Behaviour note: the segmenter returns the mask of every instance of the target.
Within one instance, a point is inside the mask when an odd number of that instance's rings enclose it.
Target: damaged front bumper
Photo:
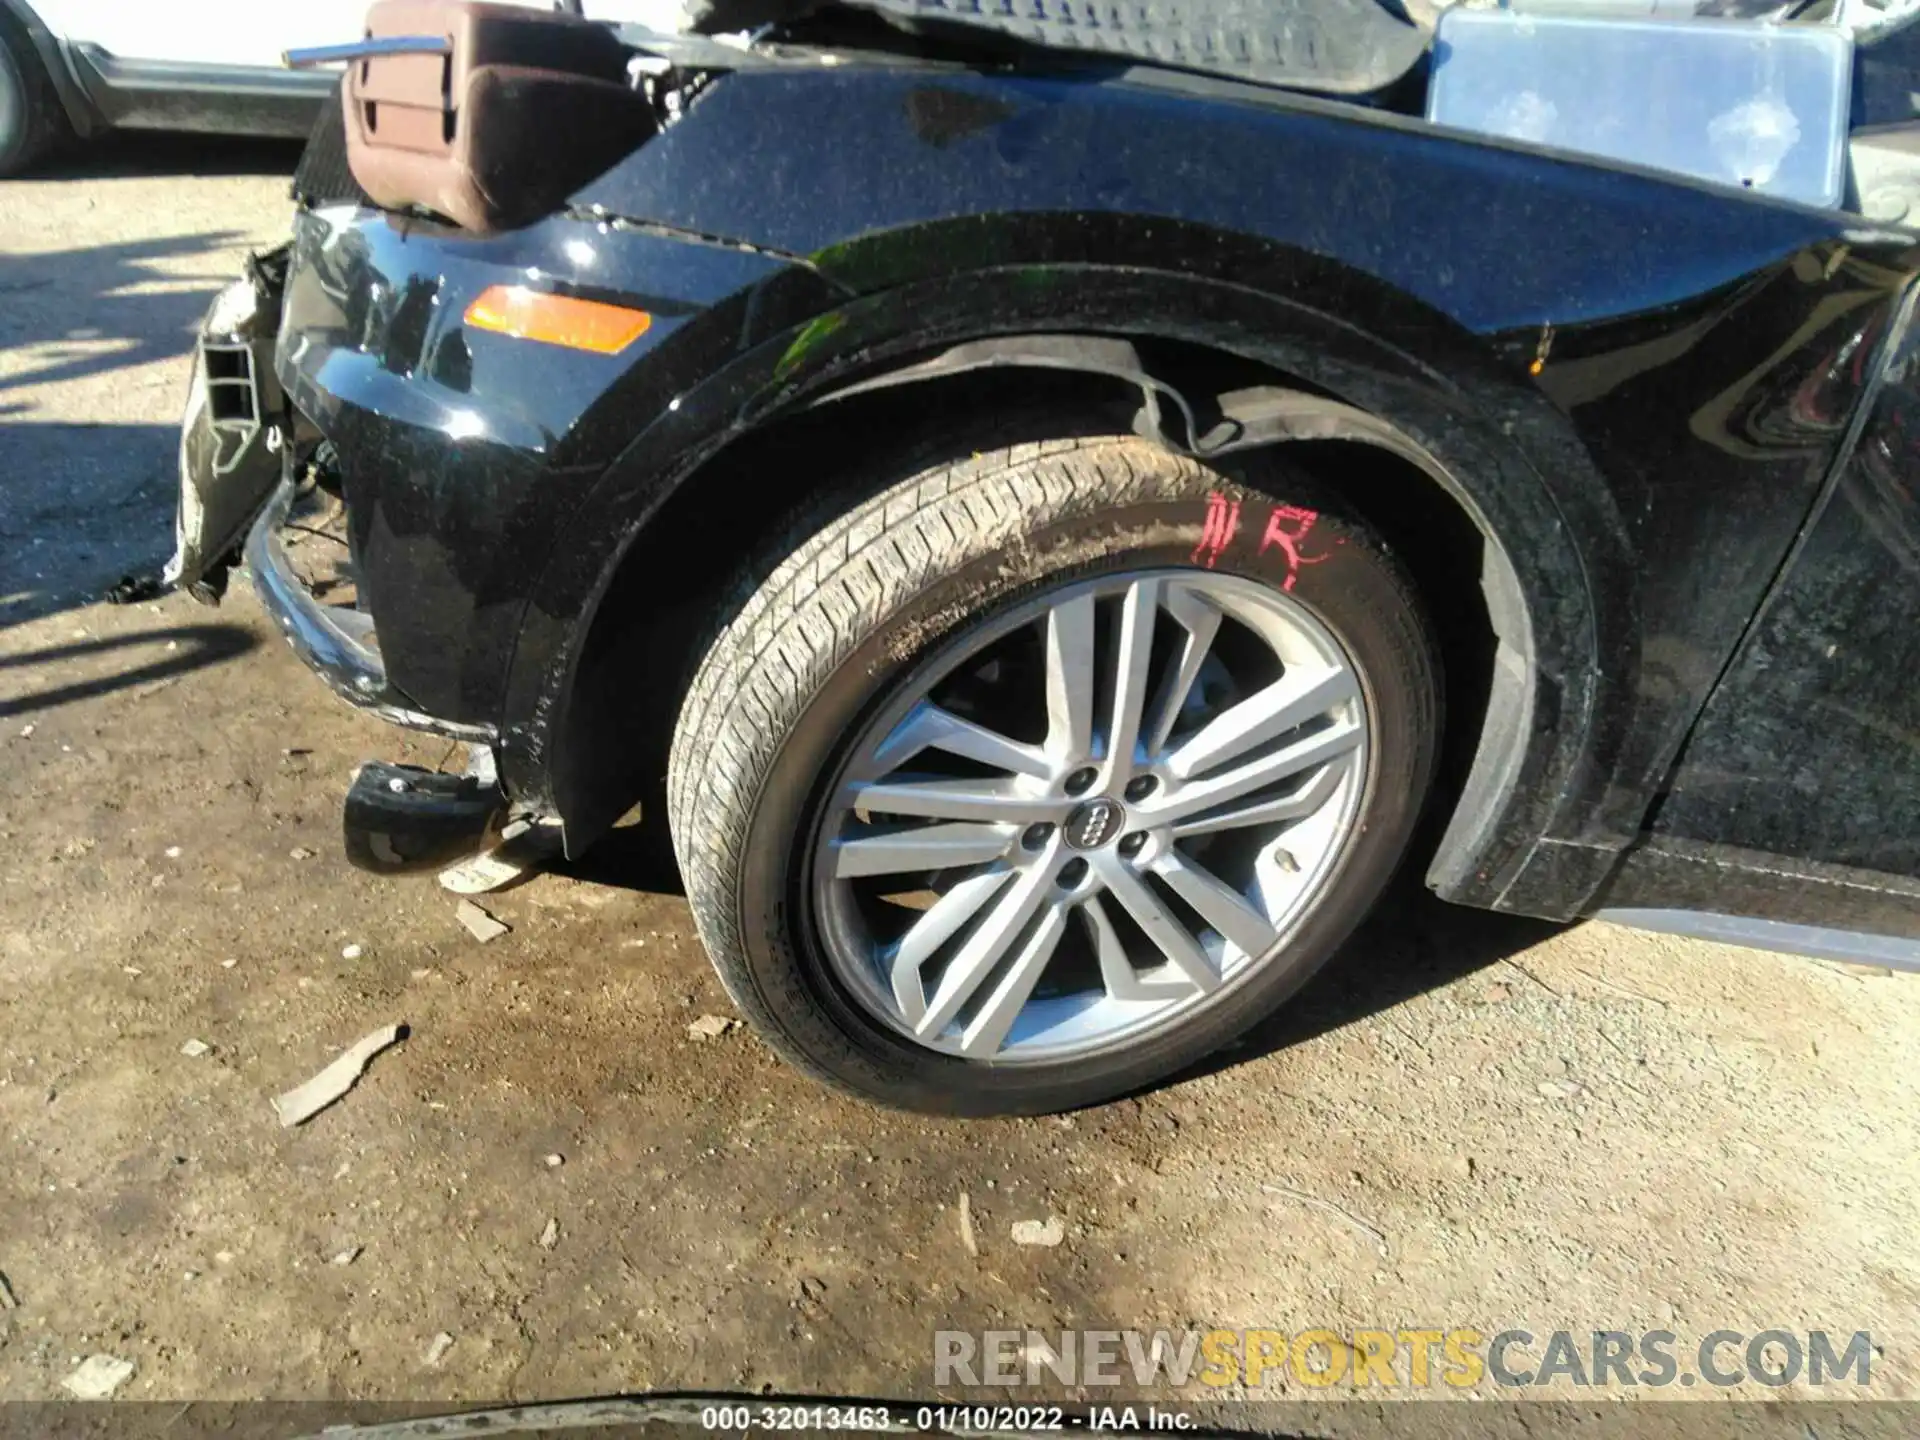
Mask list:
[[[288,540],[315,538],[313,527],[302,525],[290,532],[291,512],[303,491],[290,480],[274,490],[246,539],[245,558],[259,601],[301,660],[346,701],[394,724],[473,743],[490,743],[494,732],[491,726],[451,721],[423,713],[393,687],[386,672],[372,616],[354,603],[327,603],[297,566]]]
[[[325,533],[309,514],[294,514],[314,496],[313,460],[274,365],[291,246],[249,259],[245,276],[219,293],[202,323],[181,431],[174,553],[161,578],[211,605],[220,602],[234,561],[244,557],[263,607],[304,662],[345,700],[400,725],[477,743],[492,740],[492,727],[446,720],[424,713],[390,683],[371,616],[354,598],[343,603],[319,593],[322,586],[295,561],[290,542],[332,541],[348,556],[346,535]],[[354,594],[351,560],[345,559],[324,586]]]
[[[438,870],[487,849],[499,840],[510,808],[493,766],[493,727],[445,720],[420,711],[389,679],[371,614],[359,606],[344,526],[330,534],[324,494],[314,483],[314,450],[275,373],[275,356],[291,247],[250,258],[245,276],[218,294],[201,326],[179,445],[175,548],[161,579],[212,606],[221,602],[232,565],[243,556],[262,606],[300,658],[343,699],[392,723],[472,744],[468,774],[448,775],[376,760],[361,766],[342,810],[346,853],[356,867],[389,874]],[[306,557],[315,550],[326,552],[319,566]]]

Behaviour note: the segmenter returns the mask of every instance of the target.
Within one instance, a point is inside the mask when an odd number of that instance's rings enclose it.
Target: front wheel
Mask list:
[[[1272,1012],[1328,958],[1375,902],[1399,861],[1428,791],[1440,735],[1435,648],[1403,570],[1338,495],[1265,454],[1225,474],[1131,437],[1098,437],[987,452],[858,489],[865,497],[825,524],[804,525],[705,655],[676,730],[669,776],[672,828],[697,926],[732,997],[777,1051],[816,1076],[896,1107],[964,1114],[1037,1113],[1098,1102],[1172,1075]]]

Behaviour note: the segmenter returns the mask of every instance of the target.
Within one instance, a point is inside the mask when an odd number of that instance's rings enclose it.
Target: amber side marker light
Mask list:
[[[521,286],[489,286],[465,311],[465,322],[476,329],[608,355],[618,353],[649,329],[652,316],[647,312],[599,302],[535,291]]]

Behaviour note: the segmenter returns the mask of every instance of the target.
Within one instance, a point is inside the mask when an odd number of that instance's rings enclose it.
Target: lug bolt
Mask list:
[[[1145,847],[1148,837],[1145,831],[1137,831],[1124,836],[1120,841],[1118,847],[1120,854],[1130,858],[1138,855]]]
[[[1080,795],[1092,788],[1098,778],[1096,769],[1089,767],[1085,767],[1070,773],[1065,782],[1065,790],[1072,795]]]
[[[1126,800],[1138,802],[1150,797],[1160,786],[1156,777],[1149,775],[1141,775],[1129,781],[1124,792]]]
[[[1027,850],[1038,850],[1044,846],[1052,833],[1053,827],[1050,823],[1038,822],[1028,826],[1022,837],[1022,844]]]
[[[1074,858],[1064,865],[1058,875],[1058,883],[1062,888],[1070,890],[1076,888],[1084,881],[1089,869],[1087,862],[1080,858]]]

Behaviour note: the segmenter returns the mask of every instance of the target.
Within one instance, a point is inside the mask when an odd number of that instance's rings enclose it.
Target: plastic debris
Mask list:
[[[552,1250],[557,1244],[559,1236],[559,1227],[557,1219],[549,1217],[539,1237],[538,1243],[543,1249]]]
[[[350,1266],[363,1252],[363,1247],[358,1245],[352,1245],[334,1254],[328,1262],[331,1266],[338,1267]]]
[[[409,1028],[404,1024],[394,1024],[371,1033],[345,1051],[310,1080],[274,1098],[272,1104],[283,1128],[291,1128],[304,1122],[342,1097],[355,1085],[376,1055],[407,1037]]]
[[[1057,1216],[1050,1216],[1044,1221],[1027,1220],[1015,1222],[1011,1228],[1011,1237],[1015,1243],[1024,1246],[1055,1247],[1061,1244],[1065,1237],[1065,1222]]]
[[[439,877],[440,886],[452,893],[470,895],[498,890],[545,868],[560,856],[562,847],[558,825],[538,824],[522,820],[510,823],[502,833],[501,843],[488,852],[472,857],[442,872]]]
[[[970,1196],[964,1189],[960,1194],[957,1207],[960,1236],[963,1247],[970,1256],[978,1258],[979,1249],[971,1217]]]
[[[291,859],[297,861],[303,861],[313,858],[316,852],[304,846],[296,846],[288,853]]]
[[[548,1168],[558,1168],[565,1164],[564,1156],[556,1152],[547,1154],[544,1162]]]
[[[363,947],[357,943],[351,943],[342,948],[342,958],[349,961],[361,958],[364,953]]]
[[[701,1017],[688,1025],[687,1032],[690,1038],[703,1041],[719,1038],[738,1026],[740,1022],[736,1019],[708,1014]]]
[[[94,1354],[85,1358],[72,1374],[62,1381],[62,1388],[78,1400],[107,1400],[136,1373],[136,1367],[133,1362],[102,1354]]]
[[[189,1058],[201,1058],[211,1053],[214,1047],[196,1038],[190,1038],[181,1046],[180,1053]]]
[[[499,920],[473,901],[463,899],[456,908],[456,916],[462,925],[481,943],[486,943],[510,932],[511,927]]]
[[[433,1338],[425,1354],[424,1363],[428,1366],[437,1366],[454,1344],[454,1338],[449,1332],[441,1331]]]

